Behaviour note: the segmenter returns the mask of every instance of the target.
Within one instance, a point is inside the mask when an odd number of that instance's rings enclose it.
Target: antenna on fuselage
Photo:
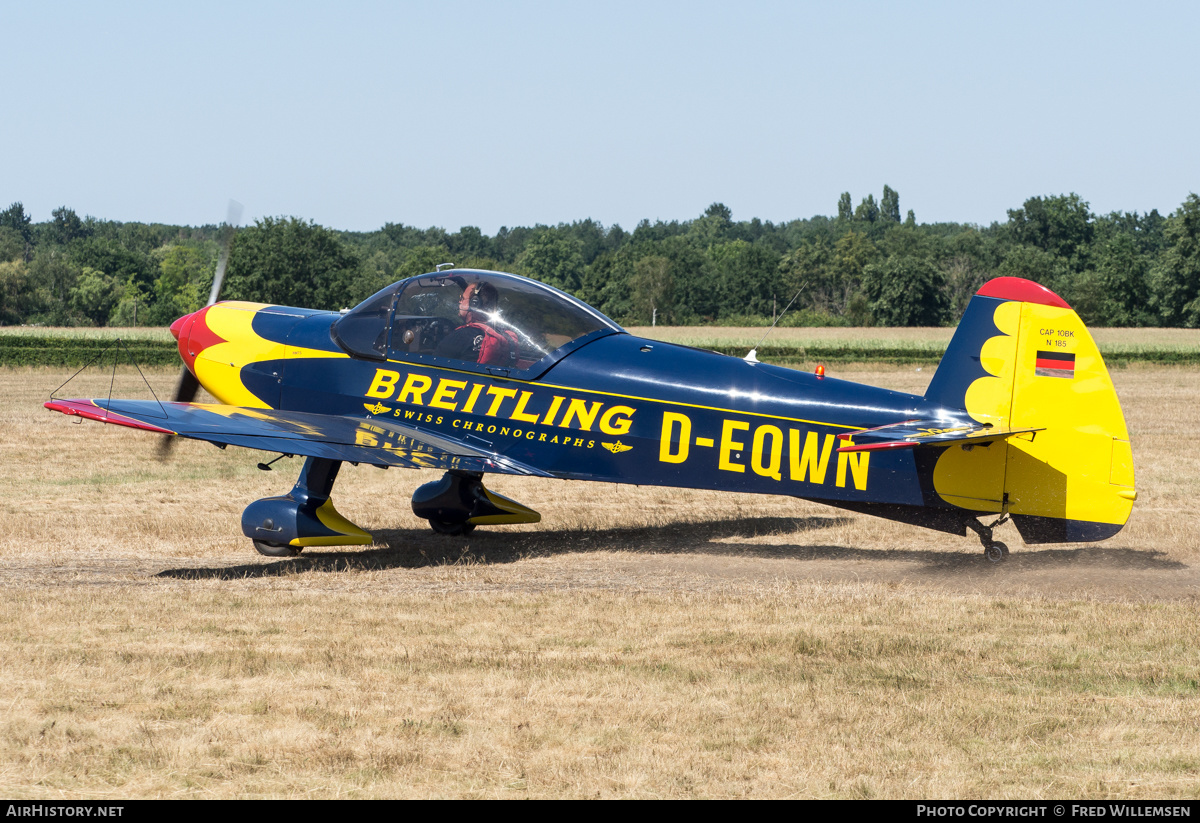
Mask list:
[[[451,269],[451,270],[455,267],[455,263],[441,263],[437,264],[435,268],[438,273],[442,272],[445,269]]]
[[[743,359],[749,363],[756,363],[760,362],[757,357],[757,349],[763,342],[807,286],[807,281],[804,281],[792,299],[781,313],[776,318],[767,331]]]

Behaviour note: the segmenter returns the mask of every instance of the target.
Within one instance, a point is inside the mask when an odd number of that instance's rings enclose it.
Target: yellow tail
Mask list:
[[[986,448],[950,448],[939,459],[934,471],[934,489],[948,502],[965,508],[1009,513],[1026,543],[1096,541],[1115,535],[1127,521],[1135,498],[1132,452],[1120,404],[1097,346],[1077,314],[1061,298],[1038,284],[1016,278],[1000,278],[987,283],[974,298],[926,396],[933,401],[966,409],[975,420],[1003,428],[1043,428],[1036,433],[1014,436]]]

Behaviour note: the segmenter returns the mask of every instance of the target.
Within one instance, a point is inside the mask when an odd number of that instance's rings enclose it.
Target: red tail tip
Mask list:
[[[1000,277],[989,281],[982,286],[977,293],[978,295],[1003,299],[1047,305],[1070,309],[1066,301],[1049,289],[1037,283],[1022,278],[1012,277]]]

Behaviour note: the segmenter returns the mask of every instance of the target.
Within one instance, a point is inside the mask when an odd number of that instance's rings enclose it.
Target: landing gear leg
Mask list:
[[[340,515],[334,507],[330,495],[342,462],[328,459],[308,457],[293,490],[286,496],[266,498],[251,503],[242,514],[243,533],[251,539],[256,550],[261,554],[272,557],[296,556],[306,546],[368,545],[373,541],[370,535]]]
[[[992,563],[999,563],[1005,560],[1009,555],[1009,549],[1004,543],[993,539],[993,530],[1004,523],[1010,518],[1006,511],[1000,518],[988,525],[981,524],[978,520],[971,518],[966,521],[966,525],[978,534],[982,543],[985,557]]]

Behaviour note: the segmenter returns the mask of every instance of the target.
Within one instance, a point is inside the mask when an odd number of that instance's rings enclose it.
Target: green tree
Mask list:
[[[838,209],[838,220],[849,221],[853,216],[853,209],[851,196],[849,192],[844,192],[839,196]]]
[[[493,242],[494,252],[498,258],[508,264],[513,264],[524,250],[526,244],[539,233],[536,229],[525,227],[510,228],[502,226]]]
[[[632,316],[630,282],[632,278],[634,265],[638,257],[632,247],[626,246],[619,249],[603,253],[585,268],[579,295],[583,300],[611,318],[619,319],[623,322],[641,322]]]
[[[831,269],[833,290],[830,308],[833,314],[848,316],[854,314],[856,320],[866,319],[863,313],[866,305],[854,298],[860,296],[864,269],[878,258],[878,250],[866,235],[855,231],[849,231],[835,243]]]
[[[69,306],[79,316],[87,320],[87,325],[104,326],[123,294],[124,288],[118,279],[94,268],[83,267],[70,291]]]
[[[1154,288],[1159,315],[1166,326],[1200,327],[1200,197],[1192,192],[1176,212],[1169,217],[1163,230],[1168,246],[1154,275]]]
[[[352,289],[359,272],[359,261],[353,250],[341,241],[336,233],[312,222],[293,217],[259,219],[254,226],[239,230],[232,244],[225,287],[227,298],[312,308],[335,309],[352,305]]]
[[[608,229],[604,238],[603,251],[615,251],[621,248],[630,241],[631,235],[627,232],[618,224],[613,224]]]
[[[32,253],[33,235],[31,217],[24,211],[23,204],[19,201],[11,204],[7,209],[0,213],[0,249],[3,253],[2,259],[10,260],[20,256],[25,262],[29,262]],[[19,250],[14,254],[12,249],[15,244],[13,239],[5,239],[4,234],[12,233],[19,242]]]
[[[86,218],[82,225],[91,236],[105,239],[129,251],[148,257],[151,252],[170,241],[179,239],[179,228],[160,224],[147,224],[136,222],[124,222],[101,220]]]
[[[967,254],[957,254],[942,262],[942,268],[950,318],[956,319],[962,316],[970,300],[984,283],[989,279],[990,272],[980,267],[979,262],[973,257]]]
[[[447,237],[447,244],[452,257],[456,259],[461,259],[469,257],[482,257],[491,256],[492,251],[490,239],[484,236],[479,228],[474,226],[462,226],[458,232]]]
[[[659,255],[647,255],[634,261],[633,273],[629,280],[630,290],[630,320],[644,324],[654,321],[665,324],[675,323],[674,298],[674,280],[671,269],[671,261],[666,257]]]
[[[603,225],[590,218],[580,221],[574,221],[568,226],[564,225],[559,227],[578,240],[581,255],[585,265],[591,264],[607,246],[607,239]]]
[[[64,255],[54,250],[39,247],[28,267],[28,283],[34,294],[35,313],[28,319],[32,322],[50,325],[76,325],[80,321],[72,312],[69,305],[70,293],[79,275],[79,268]]]
[[[150,256],[125,247],[118,240],[100,236],[86,235],[78,238],[69,246],[68,253],[74,263],[79,267],[93,268],[113,277],[123,285],[128,282],[135,282],[140,292],[150,292],[158,273],[157,268]]]
[[[729,237],[733,226],[731,210],[723,203],[715,202],[706,209],[703,216],[693,221],[688,234],[695,239],[698,244],[706,246],[721,242]]]
[[[52,219],[49,229],[51,241],[60,245],[65,245],[76,239],[81,239],[91,235],[91,230],[77,215],[73,210],[64,205],[52,211]]]
[[[107,325],[115,327],[129,327],[144,326],[148,324],[148,311],[150,307],[151,301],[147,294],[143,292],[137,282],[132,280],[127,282],[107,320]]]
[[[883,188],[883,192],[880,204],[880,219],[885,222],[896,223],[900,222],[900,215],[899,194],[885,184]]]
[[[782,290],[777,275],[780,256],[767,247],[741,240],[710,246],[708,253],[715,279],[718,317],[746,314],[764,316],[772,314],[772,302]]]
[[[945,293],[945,278],[941,271],[929,260],[918,258],[892,258],[866,267],[863,279],[863,292],[875,324],[891,326],[937,326],[947,322],[950,305]]]
[[[356,305],[385,287],[400,279],[394,273],[395,267],[386,252],[377,249],[363,260],[359,268],[358,273],[352,282],[349,300],[350,304]]]
[[[995,272],[996,276],[1012,276],[1030,280],[1046,286],[1057,292],[1066,291],[1063,287],[1067,285],[1071,272],[1068,262],[1063,258],[1033,246],[1018,246],[1010,249],[998,266]]]
[[[891,224],[884,231],[876,244],[883,257],[920,257],[935,261],[944,256],[943,239],[937,235],[899,224]]]
[[[403,263],[395,270],[393,279],[397,281],[435,271],[437,266],[444,263],[455,262],[450,252],[445,246],[437,245],[420,245],[408,250],[404,257]]]
[[[576,292],[582,284],[584,266],[580,241],[566,232],[547,229],[527,243],[516,264],[521,273],[570,293]]]
[[[653,243],[636,244],[628,253],[636,260],[649,255],[663,256],[671,262],[668,271],[673,288],[673,300],[676,322],[693,322],[700,319],[711,320],[719,316],[723,308],[719,291],[719,284],[709,255],[682,236],[672,236]],[[632,277],[633,264],[629,263]]]
[[[1089,321],[1105,326],[1137,326],[1152,325],[1155,319],[1150,311],[1149,259],[1138,252],[1136,237],[1122,231],[1114,235],[1098,249],[1095,255],[1096,267],[1095,288],[1091,291],[1097,298],[1096,316]]]
[[[632,236],[632,243],[636,245],[663,241],[668,238],[685,234],[691,227],[691,223],[681,223],[675,220],[668,223],[657,221],[652,225],[648,219],[642,219],[637,225]]]
[[[1164,251],[1167,246],[1164,231],[1166,220],[1156,209],[1144,215],[1134,212],[1114,212],[1102,217],[1096,218],[1094,222],[1094,245],[1105,242],[1117,234],[1127,234],[1133,239],[1140,255],[1150,258]]]
[[[13,260],[8,262],[0,262],[0,325],[13,325],[25,322],[36,309],[35,296],[34,291],[31,287],[27,267],[23,260]]]
[[[878,206],[872,194],[868,194],[854,211],[854,219],[859,222],[873,224],[879,219],[880,211]]]
[[[19,260],[24,262],[25,258],[27,245],[17,231],[7,226],[0,226],[0,261]]]
[[[0,226],[6,226],[18,232],[26,243],[32,240],[31,217],[25,212],[22,202],[18,201],[13,203],[6,209],[0,213]]]
[[[825,239],[818,237],[816,242],[804,241],[781,258],[779,264],[779,278],[782,292],[788,300],[803,288],[797,307],[808,306],[819,312],[832,315],[836,304],[840,313],[842,294],[832,270],[832,248]]]
[[[1073,270],[1080,271],[1087,267],[1087,256],[1093,236],[1092,214],[1088,204],[1075,193],[1049,197],[1034,197],[1026,200],[1022,208],[1008,211],[1009,220],[1008,225],[1014,239],[1019,243],[1030,245],[1064,259]]]
[[[146,313],[146,322],[151,325],[168,325],[180,316],[196,311],[206,303],[210,292],[216,264],[215,249],[191,245],[173,244],[156,250],[153,256],[157,259],[159,274],[153,285],[153,304]]]
[[[962,226],[951,234],[937,238],[939,251],[935,261],[946,277],[947,295],[951,308],[951,320],[955,321],[962,316],[970,300],[982,285],[994,276],[1001,259],[1003,248],[996,238],[1000,231],[998,226],[983,230],[970,226]],[[927,233],[927,227],[921,227],[921,233]],[[905,224],[906,229],[917,227]]]

